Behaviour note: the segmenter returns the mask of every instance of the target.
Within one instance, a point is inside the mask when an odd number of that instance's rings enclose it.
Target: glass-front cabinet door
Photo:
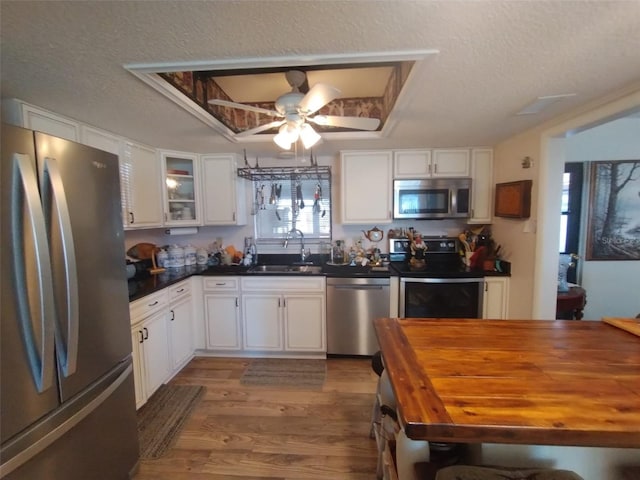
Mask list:
[[[202,224],[198,185],[199,168],[196,155],[180,152],[161,151],[161,155],[164,172],[165,184],[165,225],[185,226],[198,225]]]

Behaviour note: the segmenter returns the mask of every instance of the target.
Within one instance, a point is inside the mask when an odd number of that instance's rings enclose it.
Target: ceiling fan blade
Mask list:
[[[234,102],[218,99],[213,99],[208,101],[208,103],[213,105],[224,106],[241,109],[264,114],[271,116],[279,117],[283,115],[274,110],[270,110],[240,103]]]
[[[280,126],[285,123],[286,120],[282,120],[274,121],[254,128],[243,131],[237,134],[236,137],[244,137],[259,133],[276,127]]]
[[[318,115],[312,118],[306,118],[310,121],[319,125],[324,125],[354,129],[363,130],[376,130],[380,124],[380,120],[376,118],[362,117],[348,117],[342,116]]]
[[[301,100],[298,107],[300,112],[306,114],[311,114],[318,110],[325,105],[341,95],[341,91],[333,86],[317,82]]]

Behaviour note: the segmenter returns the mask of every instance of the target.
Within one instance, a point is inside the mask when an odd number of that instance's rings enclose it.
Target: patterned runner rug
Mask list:
[[[169,450],[176,440],[180,431],[193,409],[197,404],[205,390],[204,386],[178,385],[162,385],[138,412],[138,429],[141,459],[152,459],[159,458]]]
[[[257,385],[274,386],[291,388],[320,389],[324,383],[326,374],[326,360],[322,359],[304,360],[306,359],[264,359],[252,359],[243,374],[240,380],[241,384],[250,385]]]

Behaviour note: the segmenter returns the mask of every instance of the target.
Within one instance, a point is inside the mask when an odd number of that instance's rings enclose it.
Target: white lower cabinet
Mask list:
[[[326,354],[326,315],[325,304],[326,294],[324,277],[293,277],[245,277],[241,279],[242,291],[242,310],[243,350],[251,352],[309,353]]]
[[[242,298],[243,315],[244,349],[250,351],[283,351],[283,340],[282,336],[283,316],[282,308],[283,304],[283,298],[281,295],[265,293],[243,293]]]
[[[186,280],[168,288],[171,303],[169,308],[168,317],[168,322],[172,368],[172,372],[177,373],[194,355],[192,327],[193,319],[193,309],[190,288],[190,280]]]
[[[483,319],[504,319],[508,318],[509,284],[509,277],[485,277],[483,303]]]
[[[144,333],[144,341],[142,344],[146,385],[147,398],[163,383],[167,380],[172,371],[168,353],[169,351],[169,339],[167,329],[167,317],[166,312],[163,312],[151,317],[142,324],[142,328]]]
[[[130,310],[132,329],[134,379],[137,408],[141,407],[154,392],[190,360],[194,353],[192,327],[193,310],[189,279],[146,296],[131,303]]]
[[[206,337],[206,349],[216,351],[238,351],[242,349],[241,333],[240,298],[240,282],[238,277],[204,277],[203,282],[205,327]]]
[[[136,404],[137,408],[143,405],[147,400],[169,377],[172,371],[169,353],[169,340],[167,328],[167,318],[166,309],[161,311],[149,317],[132,328],[132,339],[135,345],[133,350],[134,376],[134,382],[136,386]]]
[[[132,358],[135,392],[136,408],[140,408],[146,401],[145,387],[144,377],[142,369],[143,357],[142,345],[144,341],[144,334],[142,328],[137,326],[132,328],[131,332],[132,336]]]
[[[313,294],[291,294],[284,297],[284,325],[285,339],[284,348],[288,351],[299,351],[322,352],[326,351],[326,327],[325,296],[321,294]]]

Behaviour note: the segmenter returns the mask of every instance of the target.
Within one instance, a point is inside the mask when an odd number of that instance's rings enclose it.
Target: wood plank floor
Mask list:
[[[328,358],[326,380],[321,390],[241,385],[240,379],[249,359],[199,357],[193,360],[173,379],[171,383],[204,385],[207,389],[205,395],[186,423],[175,446],[162,459],[142,461],[134,480],[256,480],[260,479],[281,480],[375,480],[376,462],[375,440],[369,438],[370,419],[377,379],[367,358]]]

